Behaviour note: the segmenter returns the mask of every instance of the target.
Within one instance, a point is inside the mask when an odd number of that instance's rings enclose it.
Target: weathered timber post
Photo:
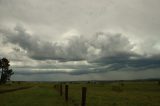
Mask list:
[[[62,84],[60,84],[60,96],[64,95],[63,94],[62,88]]]
[[[82,87],[82,97],[81,106],[86,106],[86,96],[87,88],[86,87]]]
[[[65,101],[68,102],[68,85],[65,85]]]

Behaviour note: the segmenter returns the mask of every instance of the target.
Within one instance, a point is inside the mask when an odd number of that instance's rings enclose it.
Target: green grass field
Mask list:
[[[157,81],[148,82],[144,81],[146,82],[125,82],[121,83],[117,82],[109,83],[95,83],[97,84],[91,83],[70,84],[69,85],[69,102],[67,103],[65,102],[64,97],[65,96],[60,96],[59,92],[57,92],[54,88],[54,83],[36,83],[30,82],[26,83],[19,83],[21,84],[14,83],[7,85],[0,85],[0,90],[9,89],[22,86],[32,86],[32,88],[11,92],[3,93],[5,94],[0,94],[0,106],[71,106],[81,104],[81,88],[83,87],[87,87],[87,105],[85,106],[160,106],[160,83],[159,85]],[[64,85],[63,88],[64,90]]]
[[[28,89],[20,90],[12,92],[8,92],[3,94],[0,94],[0,106],[67,106],[67,105],[63,99],[64,98],[60,97],[57,91],[53,89],[53,85],[52,84],[40,83],[42,84],[36,83],[23,83],[19,84],[5,85],[1,86],[1,88],[5,88],[10,89],[17,87],[17,88],[23,86],[30,86],[32,85],[33,87]]]
[[[123,84],[119,83],[100,84],[82,84],[84,85],[76,84],[71,84],[70,87],[70,97],[71,97],[79,104],[80,104],[81,98],[79,95],[81,95],[81,86],[86,86],[87,88],[87,106],[160,106],[160,84],[159,86],[157,82],[124,82]]]

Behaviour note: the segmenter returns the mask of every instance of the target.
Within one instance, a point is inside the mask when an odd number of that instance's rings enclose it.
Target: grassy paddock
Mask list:
[[[0,92],[3,91],[14,89],[25,87],[29,87],[34,86],[34,83],[28,82],[8,82],[10,83],[0,85]]]
[[[5,93],[6,94],[0,94],[0,106],[68,106],[65,102],[62,97],[59,96],[58,92],[53,89],[53,84],[49,83],[27,83],[23,82],[23,83],[16,85],[18,86],[32,86],[30,85],[34,86],[31,88],[17,91]],[[15,88],[15,85],[13,84],[12,84],[8,87]],[[0,87],[10,89],[6,87],[8,86],[7,85],[3,85]]]
[[[96,82],[88,83],[84,82],[76,83],[68,83],[69,87],[69,100],[68,104],[66,103],[64,99],[64,95],[60,96],[59,92],[53,88],[54,84],[58,84],[56,83],[50,83],[30,82],[17,82],[4,85],[0,85],[0,90],[16,88],[16,87],[33,86],[32,88],[17,91],[5,93],[6,94],[0,94],[0,106],[73,106],[73,104],[81,104],[81,88],[83,87],[87,87],[87,105],[85,106],[159,106],[160,102],[160,85],[158,81],[138,81],[136,82],[111,82],[107,83],[103,82],[103,83]],[[63,84],[63,90],[64,88],[64,84]]]
[[[86,84],[69,84],[69,97],[73,99],[78,104],[80,104],[81,100],[81,87],[85,86],[86,88],[87,86],[87,106],[159,106],[160,104],[160,86],[157,81],[150,82],[146,82],[122,82],[105,83],[101,83],[93,84],[94,83]]]

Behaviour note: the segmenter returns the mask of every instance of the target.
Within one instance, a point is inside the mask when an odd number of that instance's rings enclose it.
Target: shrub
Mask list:
[[[158,85],[160,85],[160,81],[158,81]]]
[[[124,83],[120,83],[120,84],[123,88],[124,84]]]

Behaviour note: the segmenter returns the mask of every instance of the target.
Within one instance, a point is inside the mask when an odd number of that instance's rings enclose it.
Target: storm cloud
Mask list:
[[[25,30],[22,26],[16,26],[13,31],[15,32],[8,32],[2,31],[3,33],[2,34],[4,38],[6,43],[10,43],[19,47],[19,49],[13,49],[17,51],[21,49],[26,52],[25,53],[28,57],[34,60],[38,60],[43,61],[50,60],[62,62],[75,61],[86,61],[91,64],[96,64],[101,67],[101,68],[95,67],[97,68],[92,69],[88,68],[84,69],[85,68],[81,67],[83,69],[73,69],[74,71],[70,74],[82,74],[93,73],[109,71],[118,70],[122,68],[127,68],[129,67],[136,68],[136,70],[144,68],[155,68],[159,67],[160,63],[160,60],[159,55],[152,55],[148,57],[144,55],[139,54],[135,51],[133,49],[136,44],[132,44],[127,37],[122,34],[118,33],[106,33],[100,32],[93,35],[89,37],[85,37],[84,35],[75,35],[61,41],[45,41],[39,38],[36,38],[32,35],[26,32],[26,28]],[[108,65],[111,65],[108,67],[102,68],[103,67]]]
[[[60,78],[64,76],[73,78],[75,81],[76,77],[79,79],[105,79],[105,75],[109,77],[107,74],[113,75],[109,72],[113,72],[117,76],[116,72],[120,74],[128,75],[132,73],[138,73],[144,72],[144,78],[150,78],[157,74],[156,79],[159,74],[158,69],[160,69],[160,32],[159,30],[160,26],[159,1],[155,0],[152,1],[148,0],[122,0],[118,1],[114,0],[102,0],[101,2],[94,0],[88,0],[76,1],[72,0],[67,2],[63,0],[55,1],[48,0],[44,1],[31,1],[33,0],[23,1],[17,0],[13,2],[6,0],[0,0],[0,49],[1,47],[0,57],[7,57],[11,62],[11,67],[15,70],[15,74],[19,76],[20,80],[24,76],[36,76],[38,80],[42,80],[37,76],[47,75],[42,79],[47,80],[47,76],[50,74],[62,76]],[[145,73],[152,73],[153,70],[154,75],[150,76]],[[134,78],[137,78],[135,74]]]
[[[33,36],[26,32],[24,28],[20,26],[16,26],[13,33],[11,32],[3,32],[2,35],[4,35],[6,42],[11,43],[17,45],[25,51],[28,56],[34,59],[41,60],[47,60],[47,59],[63,61],[74,61],[87,60],[91,60],[91,61],[106,57],[112,57],[120,55],[119,57],[126,58],[127,58],[135,52],[132,52],[133,46],[129,41],[128,38],[120,34],[114,33],[116,34],[108,33],[97,33],[94,35],[88,38],[83,35],[76,35],[69,38],[65,39],[62,41],[43,41],[42,39],[33,37]]]

